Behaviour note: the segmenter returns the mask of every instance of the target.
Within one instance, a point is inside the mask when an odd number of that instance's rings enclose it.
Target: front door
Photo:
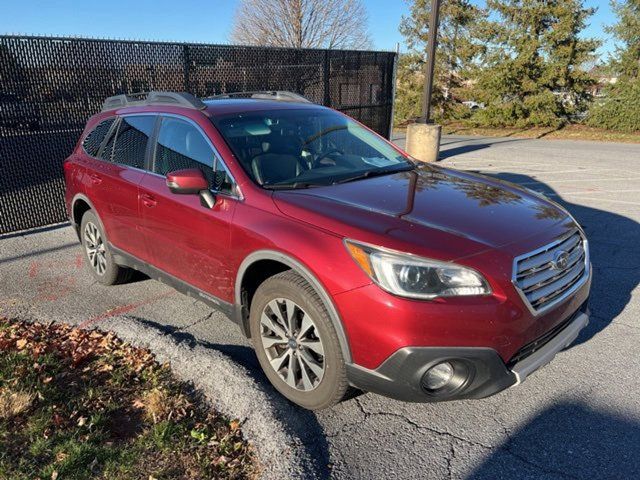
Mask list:
[[[213,146],[202,130],[194,121],[174,116],[163,116],[161,120],[151,166],[152,171],[144,176],[139,187],[141,225],[154,266],[175,277],[226,302],[233,303],[233,275],[228,262],[231,236],[231,224],[237,201],[232,180]],[[211,208],[202,206],[198,194],[182,195],[172,193],[166,185],[166,173],[187,168],[199,168],[210,181],[210,186],[216,197],[215,205]]]

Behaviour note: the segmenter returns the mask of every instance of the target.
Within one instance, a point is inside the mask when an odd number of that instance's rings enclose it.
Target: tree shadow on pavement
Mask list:
[[[610,412],[595,410],[584,404],[572,402],[563,402],[546,409],[536,415],[522,427],[510,434],[508,440],[491,452],[484,460],[467,478],[475,480],[505,478],[586,478],[637,478],[640,471],[640,457],[638,453],[640,442],[640,423]]]
[[[236,363],[247,369],[253,379],[261,386],[271,403],[275,406],[274,411],[280,421],[291,435],[296,438],[310,450],[310,455],[313,459],[315,470],[321,478],[328,478],[330,461],[328,445],[323,427],[319,423],[316,416],[313,412],[300,408],[287,400],[273,388],[259,364],[253,348],[243,345],[214,343],[198,339],[194,335],[180,327],[163,324],[147,319],[138,317],[129,317],[146,326],[169,336],[177,343],[183,343],[191,347],[199,346],[203,348],[217,351],[228,357]]]
[[[495,173],[491,171],[488,175],[518,184],[524,184],[529,188],[545,195],[564,206],[576,219],[584,229],[589,241],[590,253],[593,270],[593,280],[590,299],[591,317],[590,323],[581,333],[574,345],[586,342],[609,325],[624,309],[631,300],[631,294],[640,282],[640,224],[631,218],[609,211],[572,203],[565,200],[548,185],[526,175],[507,172]]]
[[[496,138],[494,139],[490,138],[470,139],[466,138],[462,140],[447,142],[443,142],[438,157],[438,162],[452,157],[485,149],[492,147],[495,144],[502,144],[525,141],[531,139],[526,139],[516,138],[507,140]],[[468,142],[471,141],[474,143],[467,143],[464,145],[448,148],[448,146],[456,143]]]

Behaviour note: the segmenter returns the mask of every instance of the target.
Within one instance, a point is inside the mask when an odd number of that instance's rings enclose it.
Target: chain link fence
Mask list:
[[[0,36],[0,235],[66,221],[62,162],[71,152],[88,118],[100,110],[105,98],[116,94],[155,90],[186,91],[202,97],[239,91],[264,90],[289,90],[300,94],[315,102],[343,111],[388,138],[391,127],[395,54],[390,52],[295,49],[197,44],[65,38]]]

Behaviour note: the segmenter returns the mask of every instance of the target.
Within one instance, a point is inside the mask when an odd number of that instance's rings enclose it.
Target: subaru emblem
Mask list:
[[[563,270],[567,268],[569,260],[569,253],[563,250],[560,250],[555,253],[552,264],[552,268],[558,270]]]

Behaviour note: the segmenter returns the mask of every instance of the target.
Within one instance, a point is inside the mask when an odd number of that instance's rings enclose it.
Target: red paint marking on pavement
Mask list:
[[[36,261],[32,261],[29,268],[29,276],[30,278],[34,278],[37,276],[39,268],[39,263]]]
[[[86,320],[78,326],[83,329],[91,325],[114,316],[125,314],[140,307],[170,296],[177,292],[171,291],[149,297],[139,302],[123,305],[109,310]]]
[[[46,280],[41,284],[37,286],[37,293],[36,300],[53,302],[67,297],[73,290],[76,284],[76,278],[68,275],[64,275],[51,278]]]
[[[30,264],[28,270],[28,274],[31,279],[47,273],[48,271],[53,270],[58,271],[71,268],[76,269],[81,269],[84,264],[84,255],[80,253],[76,255],[73,259],[57,260],[33,261]]]

